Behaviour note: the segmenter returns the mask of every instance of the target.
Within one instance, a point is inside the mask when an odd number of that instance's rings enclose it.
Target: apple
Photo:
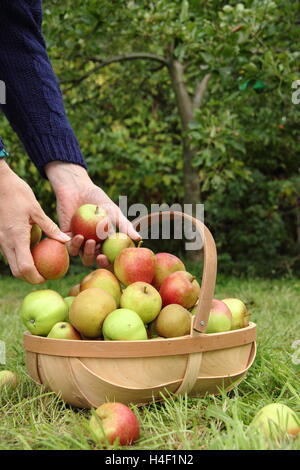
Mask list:
[[[155,271],[155,255],[150,249],[141,247],[141,241],[137,247],[131,248],[126,248],[121,251],[116,258],[114,264],[114,271],[116,276],[123,285],[127,286],[138,281],[151,283],[153,279]]]
[[[212,305],[209,316],[207,327],[205,333],[216,333],[223,332],[231,330],[232,322],[232,316],[231,312],[226,304],[220,300],[216,299],[212,299]]]
[[[68,322],[69,322],[69,311],[72,304],[75,298],[75,296],[67,296],[69,297],[65,297],[64,300],[66,303],[68,307],[67,315],[66,316],[65,321]]]
[[[74,340],[81,340],[81,336],[80,335],[70,323],[66,322],[58,322],[53,326],[51,330],[47,336],[49,338],[59,339]]]
[[[16,374],[14,372],[7,370],[3,370],[1,371],[0,372],[0,389],[6,387],[11,389],[16,387],[18,382],[18,378]]]
[[[185,271],[177,271],[166,277],[160,288],[160,294],[162,298],[163,306],[170,304],[177,304],[181,305],[187,309],[193,307],[197,301],[199,297],[200,291],[200,287],[197,281],[193,275]]]
[[[294,411],[284,404],[276,403],[272,403],[267,405],[258,411],[250,425],[250,426],[263,432],[266,437],[284,437],[284,435],[295,436],[300,433],[300,418]]]
[[[123,404],[118,402],[109,402],[103,404],[96,409],[89,422],[89,427],[96,442],[104,445],[107,441],[112,445],[117,439],[119,445],[130,445],[140,437],[140,426],[137,418],[130,408]]]
[[[134,311],[129,309],[121,308],[110,313],[105,319],[103,325],[103,332],[104,340],[143,340],[147,339],[147,334],[146,329],[142,320],[138,314]]]
[[[191,315],[195,315],[196,313],[196,312],[198,305],[198,301],[197,301],[193,308],[190,310],[191,314]]]
[[[249,326],[249,318],[250,314],[247,310],[246,305],[240,300],[236,298],[225,298],[227,299],[222,299],[222,300],[229,308],[232,314],[232,325],[231,329],[233,330],[238,329]]]
[[[77,284],[73,286],[69,291],[67,295],[68,297],[73,296],[71,297],[76,296],[80,293],[80,284]]]
[[[97,269],[92,272],[86,276],[83,280],[80,285],[80,290],[82,291],[91,288],[97,287],[104,290],[109,293],[113,296],[116,302],[117,307],[119,306],[121,294],[121,290],[120,285],[118,280],[113,273],[106,269]]]
[[[155,328],[159,336],[166,337],[168,338],[182,336],[190,334],[191,324],[191,316],[190,312],[179,304],[170,304],[162,309],[155,321]]]
[[[102,326],[105,318],[108,314],[116,309],[117,305],[112,295],[100,288],[91,288],[83,291],[74,299],[69,312],[69,316],[70,322],[74,327],[78,331],[87,338],[96,338],[102,335]]]
[[[68,307],[61,295],[52,290],[38,290],[28,294],[24,299],[21,305],[20,312],[23,323],[32,334],[46,336],[57,322],[64,321],[68,311]]]
[[[31,228],[30,246],[31,248],[35,245],[40,242],[42,235],[42,231],[40,227],[36,224],[33,224]]]
[[[102,221],[108,217],[107,212],[102,208],[94,204],[85,204],[78,208],[75,212],[71,220],[71,230],[74,235],[82,235],[85,240],[92,239],[96,241],[100,241],[96,231],[98,223]]]
[[[186,271],[185,267],[183,263],[179,258],[172,254],[168,253],[159,253],[155,255],[156,262],[155,273],[152,283],[156,289],[160,289],[162,283],[168,276],[174,272],[179,271]]]
[[[46,238],[33,247],[32,252],[34,263],[36,267],[39,272],[45,279],[50,280],[56,280],[62,278],[67,272],[69,268],[69,255],[66,246],[62,243],[53,239]]]
[[[155,320],[148,324],[147,331],[147,335],[149,339],[157,338],[159,335],[156,329],[155,324]]]
[[[159,313],[161,309],[162,305],[162,300],[160,295],[158,291],[151,285],[145,282],[138,281],[130,285],[123,291],[120,302],[121,307],[135,311],[141,318],[145,324],[149,323],[155,319]]]
[[[125,248],[134,247],[133,241],[129,238],[127,234],[119,232],[108,237],[104,242],[102,246],[102,253],[107,256],[110,263],[114,263],[115,259],[120,252]]]

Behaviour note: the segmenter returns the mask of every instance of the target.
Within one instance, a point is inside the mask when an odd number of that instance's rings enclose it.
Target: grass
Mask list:
[[[252,314],[252,320],[258,324],[258,351],[256,359],[245,380],[232,392],[215,397],[209,395],[198,399],[191,399],[186,396],[179,397],[167,396],[163,402],[150,404],[141,408],[131,406],[141,421],[141,437],[131,449],[201,450],[258,449],[300,449],[300,436],[296,439],[287,438],[279,442],[264,439],[261,435],[255,434],[248,426],[258,409],[271,402],[282,402],[300,414],[300,377],[292,361],[292,343],[300,338],[300,317],[299,313],[300,281],[296,279],[274,280],[246,280],[219,276],[216,288],[216,298],[237,297],[246,302]],[[4,276],[0,280],[0,338],[6,342],[7,363],[0,368],[14,370],[20,378],[19,386],[13,391],[0,391],[0,449],[69,449],[98,449],[91,439],[87,424],[91,414],[90,410],[79,410],[64,404],[56,395],[33,383],[26,373],[22,343],[23,326],[18,315],[18,309],[22,298],[34,288],[24,282]],[[69,287],[77,283],[82,276],[77,274],[60,281],[46,283],[47,288],[52,288],[66,295]]]

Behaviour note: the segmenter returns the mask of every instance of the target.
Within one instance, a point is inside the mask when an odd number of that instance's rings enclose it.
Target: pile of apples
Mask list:
[[[158,338],[172,338],[190,334],[193,316],[197,310],[197,304],[200,292],[200,285],[192,274],[186,271],[184,263],[177,257],[169,253],[154,254],[150,249],[141,247],[141,241],[137,247],[126,234],[119,232],[107,237],[102,244],[102,252],[111,263],[112,269],[97,269],[84,277],[80,284],[73,287],[65,298],[53,290],[39,290],[32,292],[25,297],[21,306],[21,314],[24,324],[32,334],[62,339],[128,340],[142,340]],[[70,266],[66,247],[61,243],[54,240],[46,239],[39,241],[35,240],[32,247],[33,257],[38,270],[47,279],[57,279],[64,276]],[[245,327],[249,322],[249,314],[244,303],[238,299],[213,299],[206,333],[217,333]],[[96,230],[97,224],[107,216],[106,212],[91,204],[80,207],[75,213],[71,222],[73,234],[82,234],[86,239],[99,240]]]

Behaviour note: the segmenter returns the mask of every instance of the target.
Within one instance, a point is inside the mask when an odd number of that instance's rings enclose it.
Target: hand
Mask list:
[[[85,169],[78,165],[56,161],[46,165],[45,170],[56,195],[57,201],[57,210],[59,222],[61,230],[72,236],[70,224],[73,215],[77,208],[84,204],[94,204],[102,206],[108,213],[111,222],[130,237],[134,240],[140,240],[140,236],[134,229],[132,225],[122,213],[118,206],[105,194],[105,192],[94,184],[89,177]],[[99,253],[100,245],[93,240],[87,240],[84,245],[81,256],[82,261],[85,266],[91,266],[95,259],[99,267],[108,267],[109,263],[106,257]],[[84,237],[76,234],[68,245],[69,253],[73,256],[79,255],[84,241]]]
[[[16,277],[27,281],[33,284],[38,284],[46,281],[38,272],[34,264],[30,249],[30,243],[31,227],[33,223],[38,224],[45,234],[51,238],[64,242],[70,240],[70,237],[62,233],[55,223],[45,215],[34,195],[30,187],[14,173],[4,161],[0,161],[0,249],[9,264],[12,274]]]

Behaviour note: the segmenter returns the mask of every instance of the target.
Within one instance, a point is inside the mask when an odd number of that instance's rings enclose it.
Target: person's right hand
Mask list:
[[[46,281],[38,272],[34,264],[30,249],[30,244],[31,226],[35,223],[39,225],[42,230],[48,237],[64,243],[70,240],[70,237],[63,233],[53,221],[46,216],[35,197],[33,192],[27,183],[26,183],[13,172],[5,162],[0,160],[0,249],[7,261],[14,276],[27,281],[33,284],[38,284]]]

